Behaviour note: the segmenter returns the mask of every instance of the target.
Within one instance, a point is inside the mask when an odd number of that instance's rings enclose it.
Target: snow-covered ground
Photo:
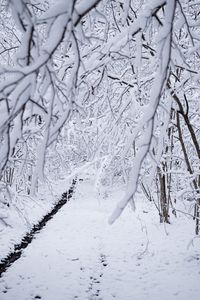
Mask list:
[[[8,201],[10,207],[5,207],[7,211],[0,211],[0,215],[4,216],[4,219],[8,225],[6,225],[0,221],[0,261],[4,258],[11,252],[14,250],[14,245],[18,244],[25,235],[32,229],[33,225],[37,224],[48,212],[50,212],[55,205],[60,199],[63,192],[66,192],[69,188],[71,184],[73,178],[70,177],[56,182],[47,182],[41,185],[37,197],[31,197],[26,195],[20,194],[15,194],[11,192],[12,199]]]
[[[142,199],[136,200],[136,212],[132,211],[131,207],[127,208],[122,215],[111,227],[108,223],[108,218],[122,194],[122,190],[116,190],[110,198],[97,197],[94,191],[94,183],[88,180],[78,183],[75,194],[69,203],[65,205],[36,237],[24,252],[21,258],[12,265],[0,280],[0,300],[29,300],[33,299],[56,300],[86,299],[95,300],[108,300],[112,299],[125,300],[187,300],[200,299],[200,239],[195,239],[190,243],[193,235],[194,225],[188,218],[184,217],[172,220],[172,225],[159,224],[159,219],[153,206]]]

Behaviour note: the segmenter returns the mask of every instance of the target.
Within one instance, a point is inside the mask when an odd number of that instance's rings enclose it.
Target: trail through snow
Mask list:
[[[199,299],[200,293],[200,266],[199,239],[194,240],[194,245],[188,246],[194,230],[192,222],[188,218],[173,220],[177,226],[169,225],[165,226],[160,224],[155,211],[151,204],[140,198],[137,202],[137,208],[135,213],[128,207],[117,222],[110,226],[107,220],[122,192],[118,191],[111,198],[97,200],[94,192],[92,183],[84,180],[77,185],[77,189],[73,197],[36,237],[22,255],[20,259],[13,264],[0,280],[0,300],[30,300],[34,299],[53,300],[70,300],[74,299],[105,300],[115,299],[120,300],[187,300]]]

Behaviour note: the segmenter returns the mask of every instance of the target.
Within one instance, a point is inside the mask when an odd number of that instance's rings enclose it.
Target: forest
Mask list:
[[[108,232],[100,231],[105,243],[120,231],[120,247],[129,253],[134,251],[129,245],[134,215],[138,215],[135,226],[141,226],[141,233],[135,233],[139,240],[145,239],[139,257],[147,256],[154,239],[158,247],[163,247],[167,258],[170,254],[167,249],[179,239],[184,243],[178,246],[191,249],[183,255],[193,257],[190,268],[195,270],[193,283],[183,289],[184,294],[166,294],[164,300],[196,298],[200,291],[196,283],[199,279],[200,189],[200,5],[198,0],[10,0],[0,0],[0,266],[4,270],[5,261],[31,230],[57,206],[60,199],[66,198],[66,213],[69,220],[67,226],[75,230],[76,217],[80,219],[76,247],[81,236],[81,211],[88,214],[83,216],[88,237],[92,226],[106,226]],[[64,297],[62,293],[57,297],[50,295],[22,296],[19,289],[18,299],[90,299],[144,300],[147,295],[134,294],[129,285],[121,287],[131,291],[131,296],[101,294],[104,285],[93,293],[96,282],[93,277],[86,297],[82,294]],[[0,291],[0,299],[14,299],[15,287],[10,295],[2,282],[3,287]],[[98,225],[93,225],[92,215],[98,220],[97,211],[99,202],[105,213]],[[165,248],[160,241],[171,232],[170,243]],[[165,231],[154,235],[153,222]],[[159,300],[161,295],[159,291],[148,300]],[[101,264],[105,265],[106,255],[100,253]],[[58,215],[56,226],[63,227]],[[113,244],[108,253],[115,253]],[[72,234],[66,242],[71,244]],[[72,273],[77,274],[74,270],[72,265]],[[119,256],[115,263],[119,263]]]

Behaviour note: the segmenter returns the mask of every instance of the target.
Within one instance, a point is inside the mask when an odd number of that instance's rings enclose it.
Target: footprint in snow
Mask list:
[[[104,254],[100,254],[100,260],[103,266],[106,267],[108,265],[106,260],[106,256]]]

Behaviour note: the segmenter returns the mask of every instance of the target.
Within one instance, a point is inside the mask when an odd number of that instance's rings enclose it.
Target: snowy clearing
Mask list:
[[[51,189],[48,184],[43,183],[40,189],[40,193],[37,194],[37,197],[32,197],[21,194],[23,195],[12,194],[12,200],[9,207],[9,211],[8,208],[5,213],[5,220],[10,225],[6,226],[0,222],[0,261],[4,259],[7,255],[14,251],[14,246],[20,243],[23,238],[26,234],[30,232],[34,225],[41,221],[43,217],[49,213],[58,202],[61,197],[62,193],[66,192],[69,188],[72,180],[72,177],[67,179],[63,179],[55,183],[51,182]],[[3,208],[1,213],[4,213]]]
[[[137,200],[135,213],[129,206],[118,220],[111,227],[108,223],[109,216],[116,203],[122,195],[122,191],[116,191],[111,197],[104,199],[96,196],[92,182],[84,180],[78,184],[76,191],[73,197],[37,236],[25,251],[21,258],[10,267],[0,280],[0,300],[26,299],[63,300],[77,299],[104,300],[116,299],[121,300],[159,300],[162,296],[162,300],[179,300],[198,299],[200,288],[199,284],[200,276],[200,262],[199,247],[200,239],[196,238],[191,245],[191,237],[194,229],[191,221],[185,217],[181,217],[172,221],[176,223],[176,231],[172,225],[159,224],[159,219],[153,206],[142,199]]]

